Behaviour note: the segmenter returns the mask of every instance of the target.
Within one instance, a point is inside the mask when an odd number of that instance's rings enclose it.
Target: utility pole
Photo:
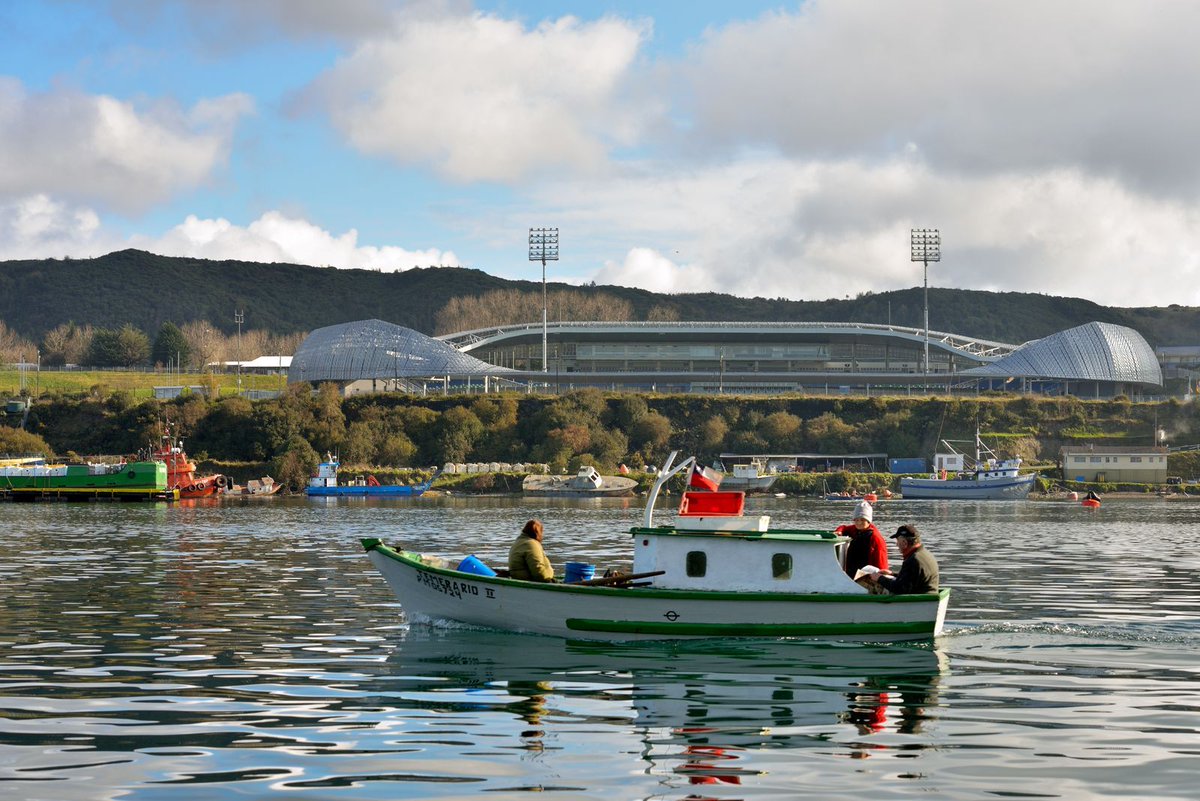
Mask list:
[[[929,321],[928,298],[928,262],[940,262],[940,234],[938,229],[911,229],[911,262],[923,262],[924,266],[924,363],[923,375],[927,386],[929,373]]]
[[[242,390],[241,369],[242,365],[241,352],[241,327],[244,321],[244,312],[241,310],[235,310],[235,322],[238,328],[237,345],[237,359],[238,363],[237,370],[237,392],[240,397]]]
[[[540,261],[542,265],[542,285],[543,313],[542,317],[543,327],[542,340],[543,372],[548,374],[548,358],[547,337],[548,325],[546,279],[546,261],[557,261],[559,257],[558,244],[558,228],[530,228],[529,233],[529,261]]]

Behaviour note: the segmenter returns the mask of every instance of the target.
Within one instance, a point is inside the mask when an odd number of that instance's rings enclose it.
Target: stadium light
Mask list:
[[[911,229],[911,261],[924,263],[924,374],[927,384],[929,372],[929,318],[928,295],[928,262],[940,262],[940,234],[938,229]]]
[[[529,261],[540,261],[542,265],[543,325],[542,349],[543,359],[543,372],[548,374],[547,321],[546,261],[558,261],[558,228],[530,228],[529,233]]]

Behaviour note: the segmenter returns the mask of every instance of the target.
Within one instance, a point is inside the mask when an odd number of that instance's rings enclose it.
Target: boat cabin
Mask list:
[[[673,526],[635,528],[630,532],[634,542],[634,573],[664,572],[653,581],[656,588],[743,592],[823,593],[867,594],[867,590],[855,583],[843,570],[842,561],[845,541],[831,532],[802,530],[769,530],[769,516],[743,516],[744,492],[694,492],[685,492]]]
[[[316,475],[309,478],[308,483],[308,487],[319,488],[330,488],[338,486],[337,475],[339,462],[327,455],[326,461],[319,463]]]
[[[587,490],[598,489],[603,485],[603,480],[596,468],[589,466],[582,466],[577,475],[568,482],[568,486],[574,489],[583,489]]]

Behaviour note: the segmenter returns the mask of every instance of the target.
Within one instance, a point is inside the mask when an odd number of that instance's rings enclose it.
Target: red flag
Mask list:
[[[710,491],[717,491],[722,475],[722,474],[708,468],[701,467],[697,462],[693,467],[688,484],[689,488],[704,489]]]

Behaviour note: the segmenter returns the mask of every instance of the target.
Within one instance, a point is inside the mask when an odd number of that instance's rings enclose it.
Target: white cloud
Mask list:
[[[165,255],[187,256],[210,259],[233,259],[266,262],[280,262],[344,268],[374,269],[390,272],[434,265],[461,266],[453,252],[435,249],[413,250],[393,246],[377,247],[358,244],[358,231],[351,230],[337,236],[303,219],[291,218],[275,211],[266,213],[246,227],[237,226],[224,219],[202,219],[192,216],[160,237],[150,238],[137,237],[130,240],[130,246]]]
[[[114,249],[99,241],[103,238],[98,214],[88,208],[72,208],[43,194],[38,194],[0,204],[0,259],[29,259],[96,256]]]
[[[307,100],[324,106],[333,123],[357,150],[408,165],[427,166],[458,181],[515,181],[527,175],[561,168],[585,170],[601,169],[610,147],[631,141],[642,110],[622,105],[626,81],[646,31],[641,25],[613,18],[584,23],[570,16],[526,30],[520,23],[478,13],[465,16],[406,15],[391,35],[366,40],[309,88]]]
[[[632,248],[621,263],[607,262],[593,278],[598,283],[637,287],[659,293],[704,292],[717,290],[710,275],[703,270],[694,266],[677,264],[662,254],[648,248]]]
[[[913,146],[936,168],[980,174],[997,171],[1071,169],[1115,177],[1141,189],[1192,192],[1200,171],[1192,150],[1200,134],[1200,107],[1185,101],[1200,80],[1200,59],[1195,58],[1194,32],[1200,28],[1200,4],[1158,0],[1135,3],[1097,3],[1086,0],[1016,3],[1006,0],[940,1],[810,0],[793,13],[774,13],[714,30],[673,68],[681,85],[690,87],[690,98],[678,106],[689,120],[688,147],[740,148],[751,142],[803,158],[887,159]]]
[[[66,201],[83,201],[127,212],[139,212],[179,192],[201,185],[227,160],[235,123],[252,108],[252,101],[242,94],[203,101],[187,112],[165,102],[143,110],[109,96],[91,96],[67,89],[29,95],[17,80],[0,78],[0,199],[14,200],[33,194],[47,194]]]
[[[1089,298],[1111,306],[1162,305],[1164,288],[1154,281],[1130,281],[1130,274],[1170,273],[1170,302],[1200,305],[1200,208],[1139,195],[1115,182],[1068,170],[972,177],[939,174],[916,162],[896,161],[880,165],[845,162],[803,164],[781,158],[749,160],[677,177],[634,178],[592,186],[574,182],[539,196],[536,203],[560,208],[565,220],[584,219],[599,221],[606,241],[624,232],[629,252],[622,264],[608,262],[592,276],[596,281],[670,292],[719,291],[745,296],[821,299],[919,286],[923,267],[909,261],[909,230],[914,227],[940,227],[943,236],[942,261],[930,266],[930,286],[1026,292]]]
[[[271,211],[246,226],[238,226],[225,219],[202,219],[193,215],[161,236],[138,235],[122,238],[103,228],[98,215],[87,207],[72,207],[41,194],[0,205],[0,259],[89,258],[130,247],[168,256],[274,262],[379,270],[389,272],[436,265],[462,266],[455,253],[434,248],[414,250],[393,246],[378,247],[359,244],[357,230],[335,235],[307,221]]]

